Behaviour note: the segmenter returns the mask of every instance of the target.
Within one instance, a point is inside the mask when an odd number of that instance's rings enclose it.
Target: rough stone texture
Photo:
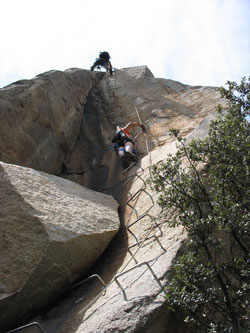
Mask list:
[[[50,173],[60,175],[65,154],[73,149],[79,134],[86,103],[88,95],[94,83],[102,77],[102,73],[94,75],[89,71],[77,69],[71,69],[64,72],[56,71],[52,71],[39,75],[31,80],[22,80],[14,83],[0,90],[0,160],[8,163],[12,163],[29,167]]]
[[[149,69],[145,66],[116,70],[116,79],[115,83],[106,76],[97,84],[93,88],[88,96],[80,132],[73,150],[67,154],[64,160],[62,176],[92,189],[104,191],[114,186],[119,178],[119,162],[114,153],[110,150],[111,140],[114,134],[116,125],[124,125],[131,121],[139,121],[135,109],[136,105],[141,120],[146,126],[151,136],[149,142],[149,149],[153,150],[160,144],[168,143],[170,139],[168,133],[168,128],[175,127],[181,130],[181,134],[185,136],[195,128],[207,114],[215,112],[220,98],[219,88],[210,87],[191,87],[171,80],[157,79],[150,75],[142,75],[137,73],[148,73]],[[139,152],[145,153],[144,137],[139,135],[137,145]],[[113,100],[120,107],[114,106]],[[118,88],[113,90],[109,87]]]
[[[111,137],[113,134],[113,128],[111,123],[107,117],[109,110],[107,101],[104,96],[103,92],[99,84],[90,91],[86,104],[83,117],[78,137],[75,143],[74,148],[65,155],[61,176],[76,182],[84,186],[97,190],[102,191],[109,187],[110,178],[116,179],[119,172],[118,162],[115,153],[110,149],[111,141]]]
[[[0,106],[8,103],[9,109],[1,118],[0,126],[9,128],[8,138],[13,133],[14,146],[10,138],[7,144],[1,136],[5,161],[11,156],[10,162],[25,165],[59,175],[87,187],[111,194],[122,204],[140,189],[146,187],[142,180],[150,176],[148,168],[151,162],[156,163],[165,158],[167,154],[176,152],[176,144],[168,134],[168,129],[174,127],[180,129],[182,136],[189,138],[194,137],[203,137],[207,132],[209,121],[214,115],[217,106],[221,102],[218,88],[197,86],[193,87],[169,80],[155,78],[145,65],[116,71],[115,77],[110,78],[102,73],[74,70],[69,72],[71,80],[67,88],[75,97],[78,86],[85,99],[84,105],[79,106],[81,110],[81,119],[76,130],[72,131],[67,141],[74,143],[63,149],[62,140],[54,145],[49,141],[49,132],[54,137],[58,137],[56,130],[49,125],[50,130],[45,137],[46,144],[40,145],[33,122],[20,122],[22,135],[15,131],[16,126],[8,126],[12,119],[5,115],[14,112],[14,118],[19,116],[17,111],[13,112],[15,84],[8,87],[9,93],[0,90]],[[49,313],[43,314],[38,318],[47,333],[98,332],[160,332],[177,333],[188,332],[179,313],[174,315],[167,311],[163,293],[155,276],[162,285],[166,284],[172,263],[181,249],[185,236],[182,229],[168,229],[162,219],[160,228],[152,228],[152,219],[145,217],[131,228],[130,232],[122,234],[111,242],[111,250],[107,249],[106,253],[93,269],[91,273],[98,273],[109,285],[105,294],[97,298],[86,308],[87,303],[100,292],[100,285],[95,281],[89,287],[80,288],[79,305],[74,304],[75,299],[68,299]],[[137,146],[140,153],[142,169],[138,169],[141,179],[135,176],[124,190],[121,186],[124,176],[121,172],[119,160],[110,149],[111,139],[114,133],[115,126],[138,120],[135,105],[140,118],[147,128],[147,142],[151,155],[147,154],[144,134],[138,137]],[[160,213],[156,204],[148,211],[157,198],[141,191],[139,196],[129,204],[136,205],[136,212],[127,207],[122,206],[121,213],[123,223],[129,224],[134,222],[138,216],[148,212],[153,219]],[[29,158],[20,160],[25,146],[25,132],[36,142],[37,150],[44,148],[50,156],[43,161],[35,148]],[[148,262],[153,270],[154,276],[145,264],[117,278],[125,290],[123,292],[113,279],[116,274],[142,262]],[[53,76],[66,76],[68,71],[47,73],[39,75],[42,90],[46,88],[44,82],[48,79],[50,89]],[[142,248],[134,246],[130,252],[138,251],[134,260],[129,252],[127,247],[145,238],[150,230],[149,238]],[[50,100],[44,98],[43,109],[39,115],[40,122],[47,124],[46,111],[50,104]],[[53,88],[50,97],[62,96],[59,85]],[[60,112],[60,103],[55,103],[49,114]],[[75,110],[74,97],[65,109]],[[37,89],[35,84],[26,82],[27,90]],[[26,107],[27,118],[31,117],[33,108]],[[40,95],[33,101],[34,109],[40,102]],[[89,84],[87,90],[83,89],[85,77]],[[24,88],[17,96],[26,96],[27,92]],[[28,94],[26,105],[33,98]],[[83,79],[75,82],[74,75]],[[22,139],[22,143],[18,145],[17,137]],[[56,146],[55,152],[49,153]]]
[[[164,223],[164,219],[160,218],[160,228],[152,228],[152,220],[147,216],[131,227],[124,240],[118,239],[116,243],[92,272],[100,274],[105,281],[110,283],[105,293],[98,296],[99,285],[93,282],[93,288],[96,292],[90,293],[87,287],[80,290],[78,296],[81,304],[75,305],[71,299],[61,310],[53,311],[45,317],[38,317],[48,333],[55,331],[62,333],[81,332],[161,332],[176,333],[189,332],[180,313],[172,313],[168,311],[164,299],[164,295],[157,280],[164,286],[167,282],[172,263],[181,249],[186,236],[181,228],[169,229]],[[102,80],[96,88],[95,95],[89,99],[96,113],[101,112],[105,105],[105,114],[104,119],[108,118],[113,126],[131,121],[139,121],[134,106],[138,108],[139,116],[148,129],[147,141],[151,155],[147,155],[145,136],[141,135],[138,140],[138,148],[141,153],[141,167],[138,171],[141,178],[135,177],[124,190],[118,187],[124,179],[124,175],[112,173],[112,178],[109,173],[108,191],[116,194],[121,190],[126,201],[141,188],[145,186],[142,180],[150,177],[148,168],[151,162],[156,163],[165,158],[167,154],[176,152],[176,143],[168,134],[168,128],[175,127],[180,129],[182,135],[188,139],[205,137],[209,127],[209,121],[215,117],[216,106],[221,102],[218,88],[208,87],[192,87],[170,80],[158,79],[148,76],[139,78],[131,73],[136,73],[137,69],[116,71],[117,98],[123,114],[118,117],[116,112],[112,108],[108,88],[109,80]],[[133,223],[138,217],[148,212],[153,219],[161,215],[158,207],[155,203],[157,198],[152,194],[147,185],[146,190],[149,194],[143,191],[129,204],[136,207],[136,213],[128,207],[124,208],[124,219],[126,225]],[[144,262],[149,263],[153,273],[144,264],[119,277],[117,281],[123,286],[123,292],[112,278],[116,275],[129,269],[138,264]],[[137,244],[128,251],[128,247],[143,240],[147,236],[147,240],[141,248]],[[112,165],[115,161],[110,159],[109,170],[115,170]],[[70,315],[65,315],[67,306],[71,309]],[[135,259],[131,258],[131,253],[135,254]],[[95,301],[87,305],[91,298]],[[83,182],[81,176],[77,180]],[[132,168],[131,175],[136,170]],[[106,130],[105,123],[102,131]]]
[[[131,67],[122,69],[122,71],[124,71],[131,76],[137,79],[143,79],[147,77],[154,78],[154,77],[153,73],[149,70],[147,66],[138,66],[134,67]]]
[[[39,309],[50,303],[67,288],[81,275],[86,273],[105,249],[119,228],[118,203],[110,196],[96,192],[64,179],[27,168],[0,162],[0,204],[1,208],[0,217],[0,259],[1,263],[0,276],[0,330],[19,322]]]
[[[144,241],[143,245],[139,244],[131,248],[125,256],[117,274],[124,273],[117,279],[123,289],[119,287],[116,281],[111,280],[105,294],[101,295],[88,309],[85,303],[77,306],[66,323],[60,327],[60,333],[66,333],[75,332],[79,333],[102,332],[122,332],[187,333],[194,332],[186,326],[180,313],[171,313],[167,308],[164,298],[164,293],[159,283],[163,286],[167,284],[172,264],[181,248],[186,236],[183,228],[168,228],[164,222],[164,217],[156,203],[156,197],[147,186],[136,198],[133,203],[133,199],[129,204],[136,209],[136,212],[126,207],[126,224],[129,225],[136,221],[138,216],[140,217],[147,213],[151,216],[146,216],[129,228],[128,239],[128,246],[132,246],[140,241]],[[150,155],[144,157],[141,161],[142,170],[138,169],[140,177],[146,180],[149,176],[150,159],[154,164],[160,161],[169,153],[176,153],[176,142],[171,142],[153,150]],[[186,137],[189,139],[207,135],[209,127],[209,121],[216,115],[209,115]],[[135,178],[128,190],[131,195],[137,193],[139,189],[144,187],[141,179]],[[152,270],[152,272],[145,263],[136,268],[137,264],[148,262]],[[159,228],[153,225],[157,221]]]
[[[64,72],[52,71],[41,74],[31,80],[23,80],[12,84],[0,90],[0,160],[8,163],[12,163],[58,175],[95,190],[104,191],[115,184],[119,174],[119,162],[110,147],[115,125],[138,120],[135,110],[135,105],[138,109],[141,120],[145,123],[152,136],[149,144],[151,151],[158,143],[155,138],[162,144],[169,139],[167,132],[169,128],[174,127],[180,128],[184,136],[200,123],[200,118],[215,110],[218,100],[219,93],[218,89],[211,87],[192,87],[170,80],[156,79],[145,65],[116,71],[117,104],[119,108],[114,108],[111,103],[114,91],[109,90],[110,84],[108,77],[101,72],[94,72],[78,69],[71,69]],[[143,140],[139,138],[138,143],[139,152],[142,144],[144,152]]]

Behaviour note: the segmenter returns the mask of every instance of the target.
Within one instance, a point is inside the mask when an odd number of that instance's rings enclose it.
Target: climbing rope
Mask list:
[[[147,133],[143,132],[144,133],[146,148],[147,154],[149,157],[149,163],[150,167],[149,168],[150,178],[152,178],[151,172],[152,166],[151,152],[149,150],[148,140],[147,137]],[[137,107],[134,105],[135,110],[140,124],[142,124],[141,120]]]

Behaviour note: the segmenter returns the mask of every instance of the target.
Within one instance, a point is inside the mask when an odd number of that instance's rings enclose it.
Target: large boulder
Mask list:
[[[89,188],[96,190],[106,188],[110,173],[109,166],[115,163],[116,157],[110,149],[110,132],[112,136],[112,128],[109,121],[106,117],[108,106],[102,95],[102,90],[98,88],[98,84],[105,74],[101,72],[93,72],[75,68],[64,71],[51,71],[43,73],[30,80],[21,80],[0,89],[0,161],[28,167],[67,178]]]
[[[150,165],[164,159],[167,154],[176,151],[175,143],[168,133],[168,129],[174,127],[179,129],[183,137],[202,137],[206,135],[209,122],[221,100],[218,87],[189,86],[175,81],[155,78],[145,65],[116,71],[112,77],[103,73],[78,70],[45,73],[30,81],[24,81],[11,85],[0,91],[0,128],[2,134],[0,138],[0,159],[6,162],[27,166],[58,175],[90,188],[113,194],[122,204],[136,193],[141,194],[130,202],[130,206],[136,203],[136,211],[127,206],[121,213],[125,223],[133,223],[138,217],[148,212],[154,221],[160,213],[156,202],[156,198],[144,181],[148,178]],[[70,313],[61,306],[56,310],[58,317],[56,321],[53,311],[40,317],[42,326],[46,327],[46,332],[117,332],[122,330],[128,332],[181,332],[187,331],[179,320],[179,314],[171,315],[166,309],[164,294],[160,286],[167,283],[172,264],[181,248],[186,236],[181,228],[169,229],[161,219],[161,231],[157,226],[151,230],[153,221],[147,215],[131,228],[118,243],[112,242],[113,247],[96,264],[94,272],[100,273],[105,282],[111,281],[105,295],[91,303],[86,312],[87,298],[75,308],[72,304]],[[138,137],[137,146],[141,158],[139,171],[139,177],[133,177],[136,168],[132,168],[130,182],[121,190],[126,173],[120,174],[120,160],[110,148],[111,141],[116,126],[140,119],[145,124],[148,133],[146,146],[144,134]],[[139,263],[143,264],[118,278],[119,283],[124,287],[125,293],[112,279],[117,272],[124,272]],[[141,240],[145,238],[150,230],[149,240],[138,249]],[[34,118],[38,105],[42,105],[38,118]],[[61,103],[65,97],[69,102],[64,107]],[[154,274],[148,269],[146,263],[150,263]],[[94,292],[98,293],[97,286],[93,286]],[[70,230],[66,230],[64,234],[71,235]],[[34,147],[30,150],[29,146],[33,141]],[[136,252],[136,257],[132,259],[131,254]],[[26,155],[26,147],[30,153]],[[39,95],[39,91],[46,92]],[[60,118],[61,107],[63,111]]]
[[[20,80],[0,90],[0,160],[8,163],[12,163],[29,167],[49,173],[59,175],[61,172],[64,159],[66,153],[73,150],[80,131],[81,125],[85,110],[85,106],[89,93],[97,81],[101,79],[102,74],[97,75],[93,75],[90,71],[78,69],[70,69],[63,72],[59,71],[50,71],[42,74],[30,80]]]
[[[119,228],[118,203],[110,196],[95,192],[72,182],[61,178],[27,168],[0,162],[0,204],[1,208],[0,217],[0,256],[1,260],[0,275],[0,330],[7,328],[31,315],[51,302],[81,276],[88,271],[105,249]]]
[[[122,70],[131,76],[137,79],[144,79],[148,77],[150,78],[154,78],[154,76],[152,72],[150,71],[148,67],[144,65],[145,66],[139,66],[124,68]]]

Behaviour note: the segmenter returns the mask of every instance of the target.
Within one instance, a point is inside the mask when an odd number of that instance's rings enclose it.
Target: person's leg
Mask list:
[[[138,162],[138,157],[133,153],[134,149],[134,146],[132,142],[126,142],[125,147],[125,154],[130,160],[134,162]]]
[[[122,156],[125,156],[125,151],[124,147],[119,147],[118,151],[118,155],[121,159]]]
[[[99,66],[103,66],[104,65],[104,61],[101,59],[97,59],[94,63],[92,67],[91,66],[91,71],[93,71],[95,67]]]
[[[124,147],[119,147],[118,152],[118,156],[120,157],[122,165],[123,168],[125,169],[129,167],[129,164],[125,155],[125,151]]]
[[[108,72],[110,73],[111,76],[113,73],[112,66],[110,62],[111,61],[107,61],[105,64],[105,67],[107,71]]]
[[[126,152],[133,152],[134,147],[132,142],[129,141],[128,143],[127,141],[124,147]]]

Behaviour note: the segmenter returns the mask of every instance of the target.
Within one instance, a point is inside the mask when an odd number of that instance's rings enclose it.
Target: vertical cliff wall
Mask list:
[[[64,72],[53,71],[42,74],[31,80],[20,81],[0,90],[0,160],[4,162],[28,167],[62,177],[92,189],[112,194],[124,204],[122,214],[126,225],[134,224],[128,232],[128,243],[120,241],[112,245],[112,251],[108,253],[108,259],[102,258],[105,265],[100,265],[95,269],[110,282],[105,295],[100,295],[86,312],[85,303],[73,307],[70,313],[60,313],[57,325],[52,325],[50,321],[40,318],[47,332],[107,332],[111,331],[142,332],[185,332],[179,320],[166,311],[162,286],[166,284],[171,265],[186,237],[182,229],[168,229],[164,223],[164,219],[160,219],[160,228],[154,226],[155,220],[160,214],[155,198],[144,182],[149,176],[149,166],[163,159],[167,154],[176,151],[175,141],[168,136],[168,129],[174,127],[179,129],[184,137],[206,136],[209,121],[216,111],[216,107],[221,101],[218,89],[213,87],[189,86],[170,80],[155,78],[146,66],[116,70],[115,76],[111,77],[101,72],[94,72],[78,69],[71,69]],[[119,159],[110,147],[116,125],[123,125],[131,121],[137,121],[140,119],[146,125],[148,135],[139,135],[137,145],[141,162],[126,175],[122,173]],[[128,268],[132,271],[118,277],[123,291],[113,279],[116,274],[124,273]],[[122,188],[127,175],[132,179]],[[119,257],[120,246],[124,246],[123,255]],[[131,196],[136,199],[125,205]],[[141,222],[132,224],[143,216]],[[146,240],[143,247],[137,245]],[[137,270],[132,267],[141,263]],[[131,258],[131,252],[137,254]]]
[[[218,104],[222,103],[218,89],[213,87],[190,87],[174,81],[154,78],[151,72],[145,67],[138,67],[116,71],[116,94],[108,87],[112,79],[106,77],[100,82],[99,86],[109,108],[106,115],[114,125],[131,121],[138,121],[137,109],[140,118],[146,126],[148,132],[146,136],[140,135],[137,144],[141,158],[139,164],[127,172],[120,175],[116,182],[124,185],[121,190],[127,203],[124,208],[124,218],[128,233],[127,252],[111,277],[107,274],[112,268],[110,261],[116,262],[116,251],[124,245],[121,241],[113,249],[113,253],[109,253],[109,259],[100,267],[98,272],[107,279],[108,285],[104,294],[100,292],[93,303],[83,302],[75,307],[66,321],[61,327],[61,332],[117,332],[121,331],[130,332],[160,332],[176,333],[189,332],[180,313],[172,313],[168,311],[164,298],[164,287],[168,282],[171,266],[182,246],[186,236],[182,228],[171,229],[166,226],[165,221],[156,203],[157,199],[144,182],[150,176],[149,168],[152,163],[156,163],[164,159],[168,153],[176,152],[176,143],[168,134],[168,129],[174,127],[180,129],[181,134],[188,139],[207,136],[210,120],[216,117],[216,108]],[[114,113],[112,94],[116,95],[116,103],[122,112],[117,107]]]
[[[115,82],[118,110],[112,107],[112,96],[114,92],[109,87],[109,79],[103,72],[94,72],[78,69],[71,69],[64,72],[52,71],[41,74],[31,80],[23,80],[12,84],[0,90],[0,160],[7,163],[12,163],[33,168],[70,179],[82,185],[99,190],[109,187],[107,181],[116,172],[118,164],[115,154],[111,151],[110,147],[115,125],[139,120],[134,107],[138,108],[142,122],[146,124],[148,131],[152,136],[149,144],[151,150],[159,144],[168,142],[168,128],[175,127],[179,128],[184,136],[200,123],[202,118],[208,114],[214,112],[219,100],[219,90],[212,87],[190,87],[175,81],[155,78],[146,66],[117,70]],[[138,146],[142,143],[139,139]]]

